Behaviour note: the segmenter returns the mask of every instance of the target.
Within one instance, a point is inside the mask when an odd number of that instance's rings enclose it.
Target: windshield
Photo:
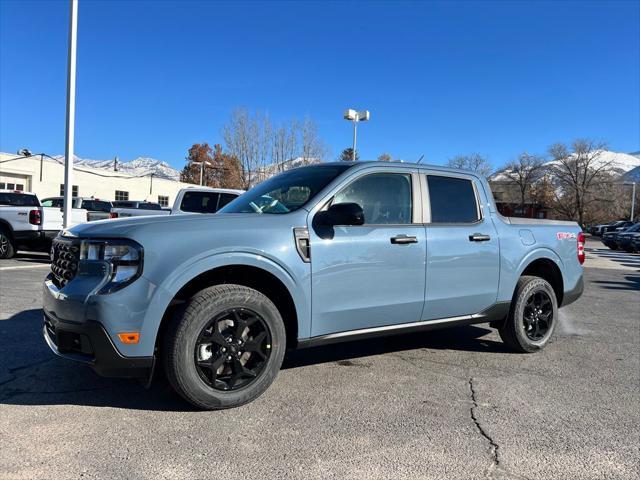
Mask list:
[[[336,177],[353,165],[349,163],[343,165],[309,166],[292,169],[269,179],[253,188],[230,203],[220,210],[221,213],[250,213],[283,214],[297,210],[303,206]]]

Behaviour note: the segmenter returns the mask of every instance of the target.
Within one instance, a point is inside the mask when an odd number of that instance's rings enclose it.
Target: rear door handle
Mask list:
[[[391,237],[390,240],[392,244],[405,244],[416,243],[418,242],[417,237],[413,236],[401,235],[397,235],[399,236]]]
[[[475,234],[469,235],[469,241],[478,242],[488,241],[492,238],[488,235],[477,233],[473,233]]]

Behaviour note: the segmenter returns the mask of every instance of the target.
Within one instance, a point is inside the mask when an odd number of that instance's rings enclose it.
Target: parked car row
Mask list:
[[[627,227],[619,227],[602,235],[602,243],[613,250],[621,249],[630,252],[640,252],[640,242],[634,242],[634,240],[640,240],[640,222]]]
[[[63,197],[49,197],[40,201],[35,193],[12,190],[0,190],[0,259],[11,258],[18,249],[34,251],[48,251],[52,241],[62,229],[63,221]],[[164,209],[157,203],[142,201],[111,201],[88,197],[73,197],[70,226],[93,221],[156,215],[214,213],[243,193],[243,190],[216,189],[205,187],[194,187],[180,190],[171,209]]]
[[[595,236],[602,236],[608,232],[615,231],[618,229],[624,229],[630,227],[635,222],[622,220],[614,221],[607,224],[599,224],[591,226],[587,229],[587,232]]]

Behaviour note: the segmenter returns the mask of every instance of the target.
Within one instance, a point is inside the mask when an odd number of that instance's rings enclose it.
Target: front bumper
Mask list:
[[[63,321],[50,312],[44,313],[44,321],[43,334],[47,344],[54,353],[62,357],[89,365],[100,375],[108,377],[141,378],[149,378],[153,368],[154,357],[124,357],[118,351],[104,328],[99,322],[89,320],[82,323]]]

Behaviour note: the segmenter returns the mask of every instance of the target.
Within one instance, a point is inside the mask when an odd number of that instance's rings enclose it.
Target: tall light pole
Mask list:
[[[353,122],[353,135],[352,158],[352,162],[356,160],[357,133],[357,126],[358,122],[364,121],[368,121],[370,118],[370,113],[368,110],[358,111],[351,109],[347,109],[344,113],[343,118]]]
[[[67,94],[66,119],[65,167],[64,177],[63,228],[67,228],[70,224],[72,207],[72,182],[74,146],[75,102],[76,76],[76,63],[77,29],[78,0],[70,0],[70,23],[69,28],[68,63]]]

